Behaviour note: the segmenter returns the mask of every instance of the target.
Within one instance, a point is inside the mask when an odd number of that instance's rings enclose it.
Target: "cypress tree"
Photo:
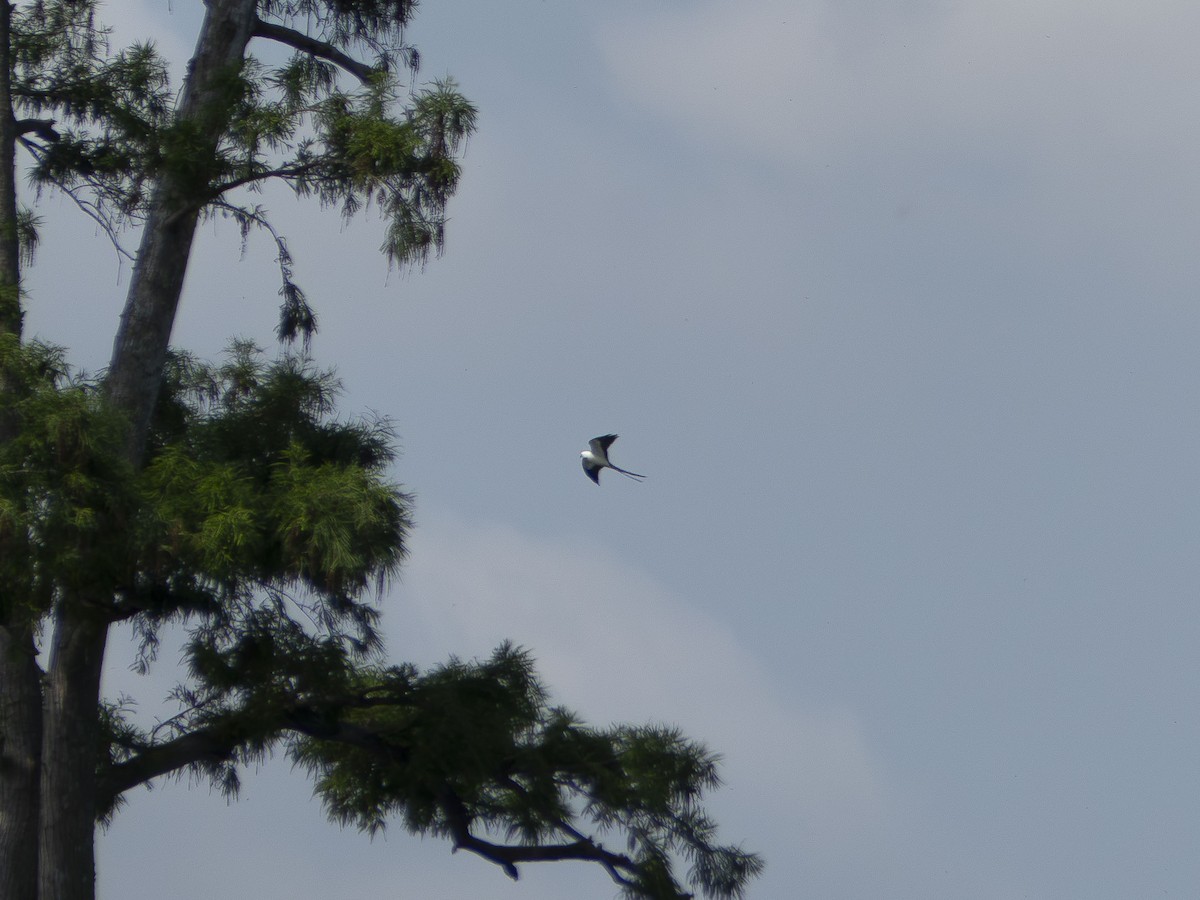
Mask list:
[[[443,245],[445,207],[459,179],[458,154],[475,125],[475,110],[450,81],[406,93],[400,75],[416,72],[418,53],[403,40],[410,0],[209,0],[186,79],[174,101],[164,61],[149,44],[112,51],[92,0],[37,0],[0,9],[0,667],[0,894],[12,900],[91,900],[94,894],[93,836],[96,823],[116,816],[126,791],[155,779],[191,772],[235,793],[240,765],[271,753],[286,753],[309,770],[332,818],[371,831],[393,820],[491,860],[514,879],[523,863],[571,859],[597,862],[630,897],[680,898],[689,886],[713,897],[738,897],[761,864],[756,856],[719,843],[699,798],[717,782],[715,759],[703,746],[664,726],[593,728],[550,700],[527,651],[505,644],[485,661],[451,661],[427,671],[385,661],[373,599],[405,558],[411,499],[389,476],[394,444],[388,422],[336,416],[337,380],[312,365],[304,351],[318,324],[285,243],[252,191],[275,180],[350,217],[371,206],[386,219],[383,253],[394,264],[421,263]],[[65,192],[116,241],[133,232],[140,240],[109,367],[98,380],[73,375],[62,350],[22,339],[21,270],[36,247],[36,217],[18,201],[15,175],[20,162],[37,188]],[[215,365],[170,349],[169,342],[197,224],[214,215],[271,235],[281,264],[280,355],[241,342]],[[147,665],[164,626],[185,629],[187,665],[177,690],[180,714],[148,731],[99,694],[109,629],[132,622]],[[44,672],[36,656],[43,636],[50,654]],[[622,850],[606,849],[599,836],[618,835]]]

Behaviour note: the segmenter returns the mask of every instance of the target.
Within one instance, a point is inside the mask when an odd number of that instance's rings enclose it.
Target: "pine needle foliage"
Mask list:
[[[299,197],[314,197],[349,219],[372,207],[387,223],[381,249],[390,263],[420,265],[445,245],[445,207],[462,176],[458,157],[476,124],[476,110],[449,78],[417,86],[419,53],[404,41],[404,28],[415,5],[405,0],[261,1],[252,51],[238,70],[227,72],[208,114],[181,119],[172,108],[173,91],[164,59],[148,42],[111,52],[108,32],[96,24],[96,0],[39,0],[18,6],[14,15],[14,105],[23,115],[21,144],[35,159],[29,175],[36,186],[64,190],[118,242],[125,226],[143,221],[148,212],[149,187],[168,172],[190,205],[205,215],[231,218],[242,232],[264,228],[277,245],[282,275],[280,337],[309,339],[318,323],[292,274],[293,260],[264,207],[251,197],[270,182],[283,182]]]
[[[182,355],[172,359],[146,467],[136,472],[122,454],[123,421],[106,408],[102,392],[87,380],[71,377],[60,350],[37,343],[20,347],[9,337],[0,339],[0,361],[13,376],[0,404],[20,424],[15,438],[0,445],[0,566],[6,586],[3,597],[25,597],[33,618],[45,614],[57,598],[85,594],[112,619],[135,618],[149,636],[160,622],[198,614],[223,623],[264,590],[304,597],[304,612],[331,630],[347,629],[362,650],[378,645],[370,597],[399,569],[409,526],[409,497],[387,478],[393,454],[389,424],[380,420],[338,421],[332,417],[338,385],[331,373],[318,371],[304,358],[287,355],[268,363],[252,344],[235,343],[225,364],[209,366]]]
[[[304,358],[288,354],[269,363],[252,343],[234,343],[224,364],[209,367],[183,355],[172,358],[150,441],[150,458],[140,477],[148,533],[154,539],[139,577],[143,595],[169,597],[177,586],[186,600],[180,611],[206,610],[220,624],[237,621],[231,609],[244,607],[263,591],[295,597],[304,614],[334,633],[347,632],[362,650],[378,646],[374,607],[364,601],[395,574],[405,554],[404,543],[409,526],[409,498],[386,477],[393,456],[391,426],[383,420],[340,421],[333,418],[339,385],[331,373],[317,370]],[[152,614],[167,619],[177,612],[169,600]]]
[[[40,0],[15,7],[13,21],[13,107],[28,116],[23,144],[35,160],[30,176],[35,185],[59,187],[73,196],[112,233],[144,210],[146,184],[161,164],[161,135],[169,123],[171,94],[166,64],[151,44],[142,43],[110,53],[109,30],[97,24],[92,0]]]
[[[359,686],[368,702],[347,712],[343,722],[373,737],[370,743],[304,736],[292,749],[294,757],[316,775],[318,791],[334,819],[374,833],[397,816],[414,833],[441,836],[504,867],[515,879],[519,862],[543,859],[584,859],[602,864],[628,897],[673,898],[689,896],[675,878],[675,859],[689,862],[688,883],[708,897],[740,897],[747,881],[762,868],[758,857],[715,841],[715,827],[699,805],[703,791],[717,786],[716,758],[701,745],[682,736],[677,730],[659,726],[588,727],[567,709],[551,705],[528,652],[505,643],[486,662],[455,660],[420,675],[412,668],[382,670]],[[599,838],[610,834],[626,844],[616,851],[605,849]]]
[[[97,585],[113,590],[128,551],[120,537],[136,510],[136,492],[130,468],[119,457],[121,422],[104,408],[96,392],[85,383],[71,378],[61,349],[34,342],[21,347],[13,334],[0,336],[0,364],[6,375],[6,391],[0,393],[0,410],[14,426],[14,437],[0,444],[0,599],[6,618],[38,622],[62,594],[90,591]]]

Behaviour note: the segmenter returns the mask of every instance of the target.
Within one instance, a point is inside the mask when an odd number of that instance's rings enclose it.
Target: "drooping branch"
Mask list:
[[[280,266],[281,284],[279,294],[283,299],[280,311],[280,321],[275,332],[280,340],[289,343],[300,337],[306,349],[317,330],[317,316],[309,305],[303,291],[296,283],[293,276],[293,260],[285,239],[258,208],[248,209],[218,199],[212,204],[216,208],[224,210],[238,221],[245,244],[250,226],[256,226],[267,231],[276,244],[277,252],[276,260]]]
[[[236,759],[243,748],[268,744],[290,732],[323,741],[348,745],[404,764],[410,755],[407,748],[341,716],[329,714],[329,706],[299,702],[265,715],[260,708],[252,716],[242,709],[232,711],[171,740],[136,748],[130,758],[108,768],[99,777],[98,809],[109,810],[122,794],[137,786],[197,765],[221,766]],[[498,865],[514,880],[519,877],[518,864],[572,860],[598,863],[620,885],[631,885],[641,869],[636,861],[625,855],[612,852],[563,822],[559,827],[575,840],[544,844],[499,844],[479,837],[471,832],[471,816],[464,802],[447,786],[442,787],[438,801],[456,851],[462,848]],[[335,705],[341,713],[348,708],[378,706],[379,699],[367,695],[342,699]]]
[[[375,69],[351,57],[333,45],[287,27],[258,19],[255,24],[252,36],[273,40],[289,46],[303,53],[307,53],[337,65],[352,74],[364,83],[370,80]]]
[[[119,237],[121,222],[108,209],[103,202],[90,199],[85,195],[85,189],[89,189],[98,194],[103,193],[103,188],[85,178],[83,188],[70,184],[59,178],[51,176],[48,181],[69,197],[81,211],[96,223],[109,240],[118,256],[130,261],[135,261],[135,256],[121,244]],[[41,160],[47,148],[23,136],[18,139],[20,143],[35,159]],[[36,133],[41,137],[45,137],[43,130],[36,128],[28,128],[25,133]],[[124,213],[130,220],[136,217]],[[58,139],[58,134],[53,134],[54,141]]]
[[[439,802],[450,830],[455,850],[464,849],[501,867],[509,877],[516,881],[519,877],[518,864],[529,862],[567,861],[571,860],[598,863],[608,872],[615,882],[624,886],[630,885],[641,868],[631,857],[609,851],[591,839],[571,829],[572,834],[578,838],[568,843],[545,844],[500,844],[483,839],[470,832],[471,817],[464,803],[450,788],[446,787],[441,792]],[[680,895],[679,900],[686,900],[691,895]]]
[[[139,748],[129,759],[112,766],[99,777],[98,809],[108,810],[124,792],[159,777],[175,774],[189,767],[207,763],[216,766],[233,761],[245,745],[268,743],[288,730],[324,741],[344,744],[403,761],[408,751],[367,728],[327,715],[310,704],[296,704],[273,715],[249,717],[239,710],[210,724],[167,741]],[[563,822],[560,827],[575,840],[548,844],[499,844],[479,837],[471,832],[471,817],[463,801],[448,787],[443,787],[439,800],[455,849],[467,850],[501,867],[511,879],[519,879],[518,864],[572,860],[598,863],[618,885],[631,885],[640,868],[637,862],[623,854],[612,852]],[[362,698],[363,706],[376,705],[368,698]]]
[[[613,880],[619,884],[625,885],[631,883],[622,873],[625,863],[630,862],[627,857],[615,854],[608,854],[609,859],[600,859],[596,860],[608,873]],[[575,839],[574,845],[587,844],[595,846],[593,841],[562,818],[558,818],[555,825],[565,834]],[[499,780],[511,791],[524,798],[528,798],[528,793],[521,783],[510,775],[502,775]]]

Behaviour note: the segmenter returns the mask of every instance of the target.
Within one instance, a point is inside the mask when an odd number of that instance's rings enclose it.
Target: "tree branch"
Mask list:
[[[243,742],[245,734],[235,736],[225,728],[209,727],[183,735],[173,740],[145,747],[130,759],[112,766],[98,777],[99,809],[110,809],[114,800],[127,790],[190,765],[203,762],[222,763],[231,759],[239,744]]]
[[[591,839],[571,830],[579,838],[569,843],[504,845],[491,842],[478,837],[470,832],[471,817],[464,803],[449,787],[444,787],[439,798],[451,835],[455,850],[465,849],[501,867],[509,877],[516,881],[519,877],[517,863],[573,860],[599,863],[616,883],[627,886],[633,883],[627,875],[636,875],[639,870],[638,864],[627,856],[608,851]]]
[[[214,182],[207,197],[180,207],[167,221],[168,225],[209,205],[222,206],[232,210],[232,205],[218,200],[222,195],[240,187],[277,178],[287,181],[300,178],[311,172],[319,170],[321,166],[317,161],[289,166],[284,166],[273,169],[258,171],[233,178],[223,182]]]
[[[229,179],[228,181],[214,183],[211,194],[215,197],[239,187],[274,178],[279,178],[285,181],[302,177],[321,168],[320,163],[314,161],[300,164],[259,171]]]
[[[60,136],[54,127],[54,119],[38,119],[28,118],[15,121],[18,135],[35,133],[48,142],[55,142],[59,140]]]
[[[287,728],[315,739],[345,744],[406,761],[410,754],[407,749],[393,744],[367,728],[340,720],[330,718],[314,707],[303,705],[288,710],[283,716]],[[342,704],[342,708],[359,706],[358,702],[348,701]]]
[[[121,794],[139,785],[199,763],[226,763],[233,759],[239,747],[251,741],[272,739],[289,730],[317,739],[351,745],[373,752],[401,758],[407,757],[407,750],[388,742],[368,729],[330,717],[319,708],[309,704],[296,704],[278,710],[274,715],[255,714],[252,719],[242,710],[234,710],[202,727],[170,740],[142,747],[129,759],[111,766],[98,777],[99,808],[108,809]],[[358,706],[354,700],[343,700],[341,708]]]
[[[117,254],[131,261],[135,260],[135,256],[123,247],[118,238],[120,226],[105,210],[102,202],[94,202],[84,197],[80,189],[52,176],[48,180],[71,199],[79,209],[95,221],[108,238]],[[36,159],[40,161],[46,151],[44,147],[23,136],[18,139],[21,145]],[[102,194],[102,189],[85,180],[85,186]],[[34,132],[43,135],[39,128],[29,128],[26,133]],[[54,133],[54,140],[58,140],[58,135]]]
[[[283,43],[297,50],[326,60],[346,70],[363,82],[370,81],[374,68],[352,58],[331,44],[311,37],[299,31],[259,19],[254,26],[253,35]]]
[[[608,855],[616,858],[607,860],[603,859],[596,860],[609,874],[614,882],[624,885],[631,882],[617,869],[620,864],[617,860],[624,861],[629,858],[613,854]],[[576,844],[592,844],[591,839],[563,819],[556,817],[556,825],[564,834],[576,839]],[[528,798],[528,793],[520,783],[510,775],[504,775],[499,780],[515,793],[524,798]]]

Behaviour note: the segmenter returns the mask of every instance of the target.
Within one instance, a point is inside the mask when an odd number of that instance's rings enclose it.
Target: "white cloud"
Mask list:
[[[1058,159],[1062,151],[1094,153],[1096,138],[1144,149],[1148,135],[1193,131],[1180,85],[1194,83],[1198,65],[1187,36],[1195,33],[1200,9],[1174,2],[1151,7],[1069,0],[999,4],[982,2],[883,4],[848,4],[826,0],[757,0],[751,4],[716,0],[703,5],[634,13],[600,27],[598,43],[618,88],[637,105],[733,152],[785,161],[839,162],[849,147],[896,153],[928,146],[931,136],[948,141],[993,142],[997,151],[1019,147]]]
[[[741,808],[734,818],[757,822],[761,834],[744,834],[727,824],[724,835],[758,849],[786,817],[788,843],[800,835],[811,851],[843,855],[847,837],[876,830],[888,816],[889,801],[855,712],[779,696],[750,649],[740,645],[728,627],[692,607],[644,573],[629,568],[604,549],[581,538],[538,539],[502,525],[476,525],[423,515],[404,585],[394,593],[387,629],[395,656],[434,662],[450,654],[482,658],[506,638],[531,649],[556,699],[594,723],[657,721],[677,725],[721,754],[726,788],[714,795],[714,809]]]
[[[182,77],[204,14],[201,5],[168,0],[102,0],[99,21],[113,30],[112,47],[116,49],[138,42],[152,41],[160,53],[170,63],[173,82],[177,88]]]

